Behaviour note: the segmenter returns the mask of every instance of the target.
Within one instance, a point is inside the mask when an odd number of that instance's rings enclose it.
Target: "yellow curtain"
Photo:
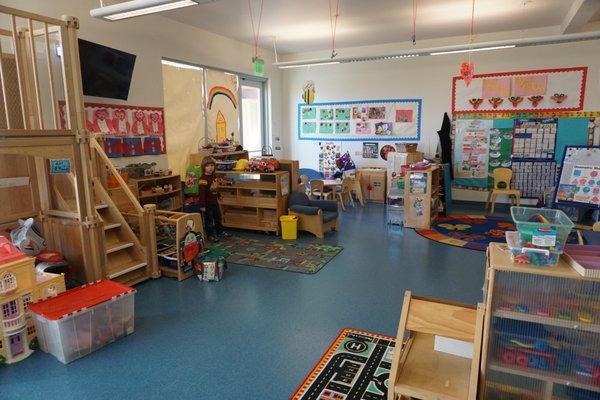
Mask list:
[[[197,69],[181,68],[175,66],[162,64],[163,78],[164,105],[165,119],[166,143],[169,167],[173,170],[173,174],[180,174],[183,180],[188,160],[188,154],[197,153],[198,148],[204,143],[205,127],[202,103],[203,96],[202,92],[203,78],[202,70]]]

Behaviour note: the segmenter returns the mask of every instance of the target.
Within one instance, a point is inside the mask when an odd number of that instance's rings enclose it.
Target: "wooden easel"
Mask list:
[[[476,400],[484,314],[484,305],[479,303],[477,307],[414,296],[408,290],[405,294],[396,341],[401,344],[408,335],[404,348],[397,347],[393,359],[388,384],[388,400],[407,399],[411,397],[426,400]],[[434,350],[434,343],[436,335],[473,343],[473,356],[471,360],[454,355]]]

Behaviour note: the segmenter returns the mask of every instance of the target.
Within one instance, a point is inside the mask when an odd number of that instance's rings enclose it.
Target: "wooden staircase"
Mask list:
[[[115,204],[110,197],[99,180],[94,178],[94,189],[97,202],[96,210],[103,225],[104,239],[104,247],[106,259],[106,278],[128,285],[133,285],[149,278],[150,274],[148,267],[148,257],[146,251]]]

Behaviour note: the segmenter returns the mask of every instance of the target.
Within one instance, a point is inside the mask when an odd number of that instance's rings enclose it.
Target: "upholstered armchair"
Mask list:
[[[319,200],[311,200],[305,193],[299,192],[294,192],[290,194],[289,203],[289,214],[298,216],[298,230],[307,231],[312,233],[320,238],[324,238],[324,233],[330,229],[336,231],[338,230],[338,205],[337,201]]]

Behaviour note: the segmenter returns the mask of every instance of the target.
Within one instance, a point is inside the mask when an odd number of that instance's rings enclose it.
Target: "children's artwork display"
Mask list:
[[[333,176],[337,168],[336,164],[336,160],[341,154],[341,149],[340,145],[333,142],[319,142],[319,172],[323,173],[325,177]]]
[[[420,140],[421,112],[421,99],[390,99],[388,100],[375,100],[304,104],[298,104],[298,139],[303,140],[329,140],[330,136],[335,136],[335,140],[348,141],[356,141],[373,140],[416,141]]]
[[[378,157],[378,143],[376,142],[363,142],[363,153],[362,157],[364,158],[371,159],[377,159]]]
[[[493,126],[492,121],[488,120],[457,120],[456,125],[454,156],[454,175],[456,178],[477,179],[487,179],[488,173],[489,146],[490,132]]]
[[[522,198],[536,198],[545,193],[552,193],[556,183],[556,176],[566,145],[592,145],[595,136],[597,117],[600,113],[592,112],[572,112],[550,113],[537,113],[495,114],[481,113],[463,114],[456,116],[453,125],[453,144],[456,163],[466,157],[461,140],[459,127],[469,124],[461,121],[486,120],[493,125],[489,132],[488,179],[462,177],[455,174],[453,186],[466,189],[487,190],[492,187],[493,169],[501,167],[512,168],[514,173],[511,187],[522,190]]]
[[[84,107],[84,112],[86,131],[103,134],[105,150],[110,158],[126,156],[157,155],[166,153],[165,129],[164,124],[164,111],[162,107],[153,107],[92,103],[85,102]],[[59,109],[61,128],[66,129],[66,106],[64,101],[59,101]]]
[[[558,188],[555,195],[555,203],[562,205],[568,205],[589,208],[600,208],[600,146],[567,146],[564,153],[560,177],[558,181]]]
[[[510,111],[527,112],[550,111],[577,111],[583,109],[587,71],[587,67],[573,67],[567,68],[506,72],[474,75],[471,83],[467,85],[463,78],[459,76],[453,77],[452,104],[452,114],[460,114],[477,112],[498,113]]]
[[[232,139],[236,141],[240,141],[240,132],[239,128],[240,122],[239,102],[238,95],[239,84],[237,75],[210,69],[205,69],[205,88],[207,136],[209,140],[220,142],[226,139]]]
[[[490,142],[488,166],[488,187],[493,187],[493,171],[497,168],[510,168],[512,164],[513,132],[513,128],[492,128],[490,131]]]

